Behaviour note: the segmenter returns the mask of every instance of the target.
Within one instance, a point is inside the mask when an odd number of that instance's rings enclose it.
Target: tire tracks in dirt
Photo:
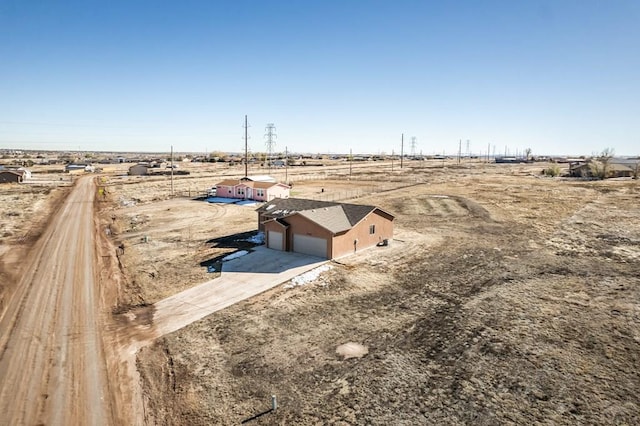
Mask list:
[[[23,271],[18,282],[18,287],[0,321],[0,400],[1,424],[113,424],[113,418],[102,339],[103,318],[98,291],[97,272],[95,266],[96,255],[94,214],[93,205],[95,190],[92,177],[79,180],[25,260]]]

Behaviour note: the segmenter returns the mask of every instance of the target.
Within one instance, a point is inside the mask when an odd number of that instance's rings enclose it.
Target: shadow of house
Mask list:
[[[211,248],[223,248],[236,249],[236,251],[245,250],[251,252],[255,247],[264,244],[252,241],[252,239],[256,234],[255,230],[241,233],[229,235],[212,239],[206,241],[206,244],[212,244]],[[209,268],[212,267],[219,272],[224,258],[230,255],[232,253],[225,253],[223,254],[200,262],[200,266]]]

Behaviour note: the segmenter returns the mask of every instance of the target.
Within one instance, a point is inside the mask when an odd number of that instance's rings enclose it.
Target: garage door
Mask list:
[[[267,247],[273,249],[279,250],[283,250],[283,233],[281,232],[268,231],[268,240]]]
[[[294,234],[294,251],[297,252],[307,254],[324,258],[327,258],[327,240],[322,238],[313,237],[304,235]]]

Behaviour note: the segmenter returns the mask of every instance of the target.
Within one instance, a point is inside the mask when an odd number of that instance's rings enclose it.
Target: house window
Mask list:
[[[244,195],[244,190],[243,188],[239,188],[238,190],[238,194],[240,195]]]
[[[375,234],[375,224],[373,224],[369,226],[369,234]]]
[[[260,189],[257,189],[257,196],[262,197],[264,196],[264,190]]]

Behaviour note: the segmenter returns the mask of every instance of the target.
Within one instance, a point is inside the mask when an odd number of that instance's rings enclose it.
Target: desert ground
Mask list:
[[[292,196],[377,205],[395,215],[395,236],[389,247],[374,248],[330,262],[318,278],[295,286],[289,281],[163,336],[127,334],[127,324],[156,303],[218,276],[206,267],[237,250],[252,250],[257,226],[256,207],[205,203],[197,197],[222,178],[242,175],[243,170],[192,165],[193,174],[174,178],[173,191],[167,177],[126,177],[116,174],[99,177],[104,195],[97,204],[101,228],[107,241],[104,280],[117,291],[110,308],[114,328],[105,334],[134,360],[131,405],[132,423],[167,425],[252,424],[638,424],[640,418],[640,185],[632,179],[593,181],[542,177],[543,164],[509,165],[425,161],[400,164],[367,162],[350,168],[344,164],[288,169],[286,180],[293,183]],[[23,218],[41,223],[65,190],[60,188],[26,195],[34,200],[16,216],[9,202],[1,209],[4,236],[0,248],[6,277],[10,275],[11,254],[31,244]],[[271,395],[277,396],[278,409],[257,417],[271,407]],[[2,290],[2,295],[11,293],[11,280]],[[282,169],[273,174],[285,181]]]

